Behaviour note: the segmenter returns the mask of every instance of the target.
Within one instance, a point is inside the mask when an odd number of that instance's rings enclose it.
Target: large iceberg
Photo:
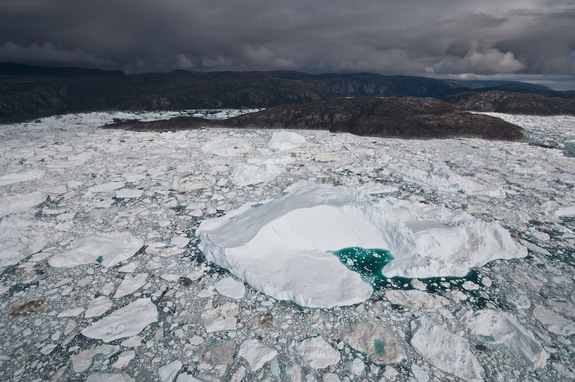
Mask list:
[[[391,199],[378,200],[350,188],[300,183],[290,186],[280,197],[262,203],[248,204],[222,217],[203,221],[196,232],[200,239],[200,248],[208,260],[220,265],[256,289],[279,300],[290,300],[302,306],[326,308],[363,302],[370,297],[373,290],[368,280],[353,267],[353,259],[341,259],[335,255],[349,248],[367,249],[351,251],[364,256],[380,256],[382,250],[389,251],[392,260],[384,264],[381,272],[386,278],[395,276],[417,278],[452,276],[465,276],[471,268],[483,265],[491,260],[521,257],[527,254],[525,249],[514,242],[508,232],[496,222],[490,223],[480,221],[465,213],[453,211],[440,207]]]

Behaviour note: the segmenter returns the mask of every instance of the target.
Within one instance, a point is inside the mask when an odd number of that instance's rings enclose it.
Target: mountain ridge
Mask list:
[[[285,104],[304,103],[328,99],[354,97],[435,97],[463,108],[474,110],[472,102],[464,102],[457,95],[463,93],[476,94],[500,90],[518,94],[533,94],[541,96],[527,100],[524,96],[515,96],[521,102],[528,103],[525,108],[516,107],[509,110],[540,110],[545,113],[554,113],[556,108],[550,106],[531,108],[533,102],[548,104],[559,98],[566,100],[560,109],[562,113],[575,114],[575,92],[561,92],[524,86],[518,83],[473,89],[456,85],[451,82],[432,78],[412,76],[388,76],[370,73],[334,73],[312,74],[293,71],[207,72],[177,71],[165,73],[124,74],[123,72],[84,68],[53,68],[10,63],[0,63],[0,123],[18,122],[57,114],[111,110],[141,111],[146,110],[173,110],[219,108],[264,108]]]

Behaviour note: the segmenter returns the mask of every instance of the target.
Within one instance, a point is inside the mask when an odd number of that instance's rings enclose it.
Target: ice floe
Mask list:
[[[434,366],[444,371],[470,382],[477,381],[483,381],[482,372],[482,368],[477,359],[472,353],[470,349],[469,342],[464,338],[452,333],[442,326],[435,323],[428,318],[422,317],[411,322],[411,336],[410,345],[429,362]]]
[[[73,243],[69,249],[49,259],[49,264],[54,267],[72,267],[84,264],[88,264],[99,263],[106,267],[110,267],[128,259],[141,249],[143,245],[143,241],[135,237],[129,232],[114,232],[110,233],[101,233],[89,234]]]
[[[531,370],[538,369],[544,367],[549,356],[540,343],[536,341],[532,333],[529,332],[510,315],[506,313],[493,310],[483,310],[474,312],[470,311],[461,312],[459,318],[472,332],[491,344],[503,344],[511,349],[518,359],[525,364]]]
[[[158,317],[157,306],[148,298],[141,298],[114,312],[82,330],[83,335],[90,338],[100,339],[105,342],[110,342],[122,338],[130,337],[135,335],[142,331],[146,326],[157,321]]]

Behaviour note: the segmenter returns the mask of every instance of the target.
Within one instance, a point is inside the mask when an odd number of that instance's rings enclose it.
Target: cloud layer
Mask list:
[[[347,0],[246,0],[242,1],[230,0],[106,0],[92,1],[66,0],[0,0],[0,60],[41,64],[76,65],[121,69],[128,72],[163,71],[177,69],[200,70],[257,70],[290,69],[310,71],[366,71],[382,73],[453,75],[468,73],[482,75],[498,74],[575,75],[575,3],[571,0],[406,0],[399,2],[388,0],[364,0],[360,2]]]

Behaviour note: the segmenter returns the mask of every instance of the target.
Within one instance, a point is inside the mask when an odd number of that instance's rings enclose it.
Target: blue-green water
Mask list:
[[[374,248],[350,247],[331,252],[349,269],[360,274],[365,281],[372,285],[374,290],[383,289],[401,289],[405,290],[414,289],[411,283],[412,279],[401,277],[385,277],[382,273],[382,269],[389,263],[395,259],[389,250]],[[466,281],[472,281],[479,285],[479,274],[477,270],[472,270],[464,277],[444,277],[424,278],[418,279],[426,285],[426,290],[431,293],[440,293],[450,289],[462,290],[461,285]],[[479,294],[477,290],[469,291],[465,291],[475,307],[483,308],[487,300]]]
[[[382,249],[368,249],[360,247],[350,247],[331,252],[338,257],[343,264],[351,270],[360,274],[364,280],[370,283],[376,289],[384,277],[381,272],[384,266],[393,260],[394,258],[388,250]]]

